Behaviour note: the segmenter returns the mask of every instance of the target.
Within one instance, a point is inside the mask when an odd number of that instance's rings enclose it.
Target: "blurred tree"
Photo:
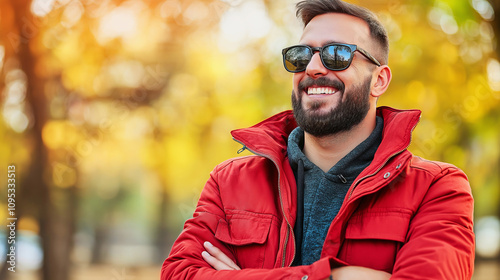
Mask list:
[[[495,48],[497,53],[497,57],[500,57],[500,36],[497,35],[500,35],[500,0],[489,0],[493,8],[494,12],[492,24],[495,31],[496,37],[496,43]]]
[[[58,230],[54,222],[58,217],[52,206],[51,192],[44,178],[45,166],[49,165],[47,149],[42,140],[42,131],[47,119],[46,101],[43,90],[43,81],[36,72],[38,57],[32,50],[40,28],[38,19],[33,16],[30,10],[31,1],[27,0],[2,2],[2,25],[6,29],[1,31],[2,41],[5,47],[6,58],[12,61],[19,60],[18,68],[26,75],[25,85],[26,97],[32,116],[32,126],[27,135],[32,143],[31,149],[31,159],[26,176],[20,180],[21,184],[18,190],[18,198],[17,211],[19,220],[25,215],[38,217],[44,252],[43,275],[44,279],[62,280],[67,279],[70,265],[68,257],[71,246],[72,233],[64,230]],[[6,265],[2,268],[5,272]]]

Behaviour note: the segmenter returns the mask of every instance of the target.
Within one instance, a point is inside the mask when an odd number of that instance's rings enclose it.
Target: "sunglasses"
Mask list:
[[[282,50],[284,66],[288,72],[295,73],[305,71],[315,52],[319,52],[322,63],[327,69],[334,71],[339,71],[347,69],[351,64],[355,51],[358,51],[372,62],[378,66],[382,65],[372,56],[369,53],[355,45],[349,44],[342,44],[332,43],[334,44],[329,44],[322,47],[312,47],[305,45],[297,45],[286,48]]]

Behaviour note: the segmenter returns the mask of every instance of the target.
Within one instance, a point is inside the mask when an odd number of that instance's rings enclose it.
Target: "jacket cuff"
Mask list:
[[[350,265],[346,262],[337,258],[331,257],[329,257],[330,264],[330,268],[332,269],[345,266],[349,266]]]
[[[310,275],[304,274],[301,279],[308,280],[314,279],[318,279],[322,280],[324,279],[328,279],[331,274],[332,269],[334,268],[349,265],[346,263],[336,258],[330,257],[325,257],[316,262],[311,265],[310,270],[309,270],[311,274]]]

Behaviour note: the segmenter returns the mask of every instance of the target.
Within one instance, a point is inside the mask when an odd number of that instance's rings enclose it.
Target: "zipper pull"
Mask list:
[[[248,148],[244,145],[242,148],[237,151],[237,154],[241,154],[243,152]]]
[[[346,184],[348,182],[346,178],[341,174],[339,175],[337,175],[339,179],[340,179],[342,183]]]

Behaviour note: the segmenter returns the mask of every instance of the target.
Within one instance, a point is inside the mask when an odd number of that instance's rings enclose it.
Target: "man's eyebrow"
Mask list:
[[[347,44],[344,42],[332,40],[328,40],[330,41],[326,41],[323,45],[324,47],[324,45],[333,44]]]
[[[328,40],[330,41],[323,42],[321,46],[321,47],[332,44],[348,44],[348,43],[340,41],[332,40]],[[300,44],[301,45],[306,45],[312,47],[312,45],[304,43]]]

